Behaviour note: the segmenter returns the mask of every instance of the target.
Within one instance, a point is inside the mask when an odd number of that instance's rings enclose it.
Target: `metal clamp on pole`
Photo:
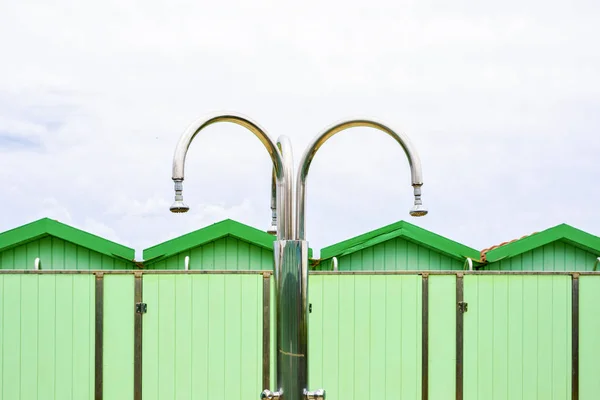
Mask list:
[[[277,391],[276,392],[272,392],[269,390],[265,390],[261,393],[260,398],[262,399],[275,400],[279,400],[281,396],[281,393]]]
[[[321,389],[319,389],[314,391],[310,391],[304,390],[304,395],[306,400],[324,400],[326,395],[325,390]]]

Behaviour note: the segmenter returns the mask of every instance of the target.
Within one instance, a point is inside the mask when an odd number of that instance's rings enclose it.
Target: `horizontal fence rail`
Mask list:
[[[98,274],[111,275],[130,275],[137,274],[148,275],[157,274],[178,275],[182,274],[186,275],[205,274],[230,274],[257,275],[272,274],[271,270],[170,270],[145,270],[141,269],[131,270],[39,270],[16,269],[18,270],[0,270],[0,275],[22,274],[45,275],[63,274],[72,275],[94,275]],[[535,275],[600,276],[600,271],[487,271],[470,271],[466,270],[462,271],[431,271],[404,270],[400,271],[309,271],[309,275],[361,275],[365,276],[382,275],[451,275],[455,276],[464,275],[504,275],[508,276],[521,275]]]

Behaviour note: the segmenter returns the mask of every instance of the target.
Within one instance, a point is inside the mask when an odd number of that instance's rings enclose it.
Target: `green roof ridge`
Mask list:
[[[467,257],[471,258],[475,260],[479,260],[479,252],[472,248],[454,241],[402,220],[394,223],[326,247],[321,250],[321,259],[325,259],[337,256],[337,257],[350,254],[397,237],[403,237],[419,244],[457,259],[463,260]]]
[[[49,218],[43,218],[4,232],[0,233],[0,250],[11,248],[48,235],[55,237],[112,257],[119,257],[133,262],[135,255],[135,250],[128,247],[79,229],[73,227]]]
[[[244,224],[231,219],[227,219],[153,246],[143,250],[143,258],[147,261],[154,259],[167,257],[216,240],[228,236],[232,236],[263,248],[273,250],[273,243],[276,239],[276,237],[253,227]]]
[[[488,263],[494,262],[504,258],[512,257],[540,247],[553,242],[563,240],[577,247],[596,253],[600,256],[600,237],[591,234],[571,226],[563,223],[545,230],[495,248],[486,252],[486,259]]]

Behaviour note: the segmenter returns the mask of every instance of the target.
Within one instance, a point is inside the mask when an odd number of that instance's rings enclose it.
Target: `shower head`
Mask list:
[[[185,213],[189,211],[189,206],[188,206],[184,203],[181,201],[175,201],[170,207],[170,211],[173,213]]]
[[[414,204],[413,208],[409,212],[409,214],[414,217],[421,217],[427,215],[428,211],[422,204],[421,195],[421,188],[422,184],[413,184],[414,192]]]
[[[183,189],[183,182],[182,184],[183,179],[174,179],[175,197],[175,202],[171,205],[170,210],[173,213],[184,213],[189,211],[189,207],[183,201],[183,197],[182,193]]]
[[[428,214],[428,210],[426,209],[422,206],[414,206],[409,212],[410,215],[414,217],[420,217],[424,216]]]
[[[276,236],[278,231],[277,228],[277,226],[272,224],[267,230],[266,232],[271,235]]]

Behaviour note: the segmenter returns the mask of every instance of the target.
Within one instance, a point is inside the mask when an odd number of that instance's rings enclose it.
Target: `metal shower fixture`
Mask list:
[[[308,342],[308,247],[305,216],[306,200],[306,181],[310,165],[319,148],[330,138],[341,131],[355,127],[370,127],[386,133],[400,145],[408,159],[411,172],[411,183],[414,189],[414,206],[409,212],[411,216],[418,217],[428,214],[421,201],[422,172],[420,158],[406,136],[379,122],[368,119],[354,119],[340,122],[331,126],[315,137],[303,155],[297,172],[295,194],[293,183],[294,178],[292,150],[290,140],[285,136],[280,136],[275,143],[260,126],[248,118],[236,113],[228,113],[215,115],[195,121],[185,130],[178,143],[174,154],[172,179],[175,187],[175,201],[169,209],[174,213],[185,213],[190,209],[183,201],[183,185],[186,154],[192,141],[199,132],[208,126],[218,122],[230,122],[245,127],[262,142],[270,157],[273,165],[271,200],[272,222],[267,232],[278,235],[274,245],[274,274],[276,282],[276,297],[277,387],[275,391],[265,389],[261,394],[261,398],[279,400],[322,400],[326,397],[323,389],[308,391],[308,364],[307,360]]]

